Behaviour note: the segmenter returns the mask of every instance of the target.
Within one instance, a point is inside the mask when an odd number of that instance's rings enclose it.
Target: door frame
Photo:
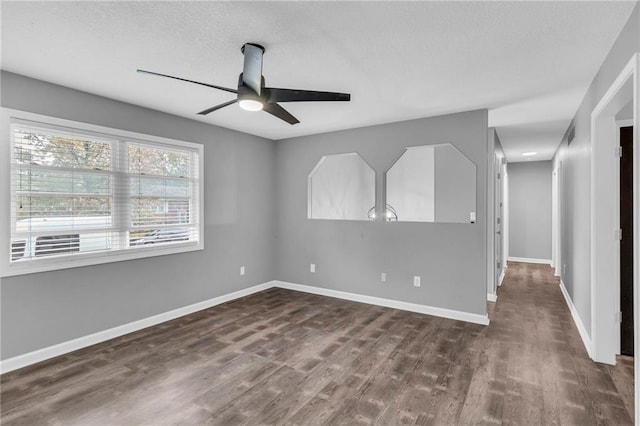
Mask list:
[[[562,278],[562,232],[562,161],[559,161],[557,165],[552,172],[552,266],[554,269],[555,276]]]
[[[500,157],[500,164],[499,168],[501,173],[500,186],[502,206],[501,209],[501,251],[501,268],[497,284],[497,287],[501,286],[506,273],[508,253],[507,255],[508,246],[507,242],[508,236],[508,217],[507,194],[508,187],[507,182],[508,177],[507,174],[507,162],[505,157]]]
[[[497,291],[503,280],[505,273],[507,254],[505,231],[507,227],[506,220],[507,211],[505,186],[506,174],[506,161],[504,155],[495,152],[495,141],[492,144],[494,148],[490,149],[488,170],[487,177],[487,207],[488,213],[487,240],[488,254],[487,258],[488,262],[487,269],[487,300],[491,302],[497,302]],[[496,235],[497,227],[497,219],[500,214],[501,221],[500,225],[501,231],[500,238],[501,254],[497,253]],[[502,208],[500,208],[498,199],[501,192],[502,198]],[[500,271],[497,271],[497,263],[500,262]],[[490,134],[490,141],[495,136]],[[491,127],[490,132],[495,130]]]
[[[551,265],[554,270],[557,277],[557,266],[559,263],[556,258],[557,254],[557,226],[559,215],[557,207],[558,197],[557,169],[558,168],[554,168],[552,172],[552,248]]]
[[[502,278],[499,283],[500,286],[505,275],[507,266],[507,260],[509,257],[510,229],[510,218],[509,195],[509,179],[507,163],[509,163],[505,161],[503,165],[503,236],[503,258],[504,266],[502,274]]]
[[[489,302],[497,302],[497,289],[495,275],[496,264],[495,231],[496,214],[495,207],[495,190],[497,177],[496,162],[495,141],[496,136],[494,128],[488,128],[487,135],[487,154],[486,159],[487,163],[486,182],[487,193],[486,202],[487,221],[486,234],[486,242],[487,252],[486,259],[487,263],[486,270],[486,300]]]
[[[594,361],[615,365],[616,339],[616,331],[619,327],[615,320],[616,306],[614,291],[610,291],[613,282],[619,289],[619,278],[616,282],[616,270],[620,264],[615,260],[616,248],[619,244],[616,233],[619,227],[619,213],[617,219],[615,204],[620,192],[613,190],[619,158],[616,154],[616,138],[612,133],[616,132],[615,114],[633,98],[633,134],[634,152],[633,160],[634,202],[633,220],[634,224],[634,252],[639,254],[638,185],[639,181],[638,128],[640,104],[640,91],[637,72],[639,68],[640,55],[636,53],[631,58],[596,106],[591,114],[591,148],[590,219],[591,223],[590,256],[591,263],[590,274],[591,298],[591,345],[590,355]],[[639,267],[638,256],[634,256],[634,352],[639,353],[639,306],[638,278]],[[640,407],[640,366],[639,357],[634,357],[635,408]],[[635,424],[640,423],[640,409],[635,409]]]
[[[591,336],[592,358],[596,361],[615,365],[616,340],[615,333],[618,327],[615,322],[616,308],[615,298],[611,283],[619,282],[617,269],[619,265],[615,257],[619,243],[616,237],[619,226],[619,214],[616,218],[616,201],[619,197],[619,191],[612,190],[616,185],[616,172],[619,162],[616,153],[615,114],[634,97],[634,122],[637,118],[636,97],[637,81],[636,73],[638,56],[636,53],[631,59],[591,113],[591,247],[590,251],[591,261]],[[637,154],[634,149],[634,182],[637,182]],[[637,194],[634,194],[634,224],[637,224]],[[634,275],[634,294],[637,288],[637,277]],[[637,146],[637,134],[634,130],[634,146]],[[637,275],[637,258],[634,267],[634,274]],[[634,238],[637,244],[637,229]]]
[[[500,205],[503,201],[503,197],[504,197],[502,185],[503,172],[502,168],[503,162],[503,156],[496,153],[494,160],[495,164],[494,193],[494,241],[495,261],[500,263],[500,268],[494,268],[494,290],[497,295],[497,288],[499,287],[504,267],[504,244],[503,240],[504,230],[504,217],[503,208],[504,204]],[[501,221],[498,227],[498,219]]]
[[[621,255],[620,246],[620,242],[616,241],[614,254],[616,261],[614,266],[615,278],[614,294],[615,300],[615,312],[621,312],[620,299],[620,265],[619,260]],[[614,211],[616,223],[616,229],[620,229],[620,162],[618,157],[615,166],[615,175],[616,177],[613,190],[616,200]],[[634,126],[633,119],[615,120],[615,145],[620,147],[620,129],[623,127]],[[615,349],[618,356],[621,352],[621,322],[615,321],[616,330],[615,337]]]

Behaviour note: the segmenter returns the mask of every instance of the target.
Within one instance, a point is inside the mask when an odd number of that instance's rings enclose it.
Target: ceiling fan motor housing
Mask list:
[[[260,94],[256,93],[251,87],[246,84],[243,78],[243,73],[239,74],[237,89],[238,100],[242,100],[246,99],[255,100],[262,102],[267,102],[266,93],[262,89]],[[264,77],[261,76],[261,88],[264,89],[265,83]]]
[[[264,47],[264,46],[261,45],[257,43],[246,43],[241,47],[241,51],[244,55],[245,47],[245,46],[249,45],[261,49],[263,53],[266,51]]]
[[[263,55],[265,50],[263,46],[252,43],[247,43],[243,45],[241,50],[244,56],[243,72],[241,75],[243,82],[243,84],[249,86],[257,95],[261,95],[262,81]]]

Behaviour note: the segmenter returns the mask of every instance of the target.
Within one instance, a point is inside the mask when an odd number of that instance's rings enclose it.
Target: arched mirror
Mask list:
[[[308,219],[359,220],[369,220],[368,213],[375,204],[375,171],[356,153],[324,155],[313,169],[308,178]]]
[[[436,222],[471,223],[475,222],[476,204],[476,165],[450,143],[445,144],[408,147],[398,159],[387,171],[385,175],[386,207],[384,219],[388,221],[413,222]]]

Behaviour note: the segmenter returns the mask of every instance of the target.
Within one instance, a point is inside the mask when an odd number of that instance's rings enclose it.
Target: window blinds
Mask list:
[[[91,253],[108,255],[117,252],[147,250],[170,245],[197,243],[199,236],[199,153],[196,148],[130,139],[25,121],[16,121],[11,123],[11,262],[21,262],[55,258],[59,259]]]

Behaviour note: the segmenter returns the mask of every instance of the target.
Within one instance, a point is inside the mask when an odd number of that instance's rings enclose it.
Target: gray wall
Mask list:
[[[501,155],[503,157],[505,156],[503,148],[499,137],[495,128],[492,128],[494,132],[494,138],[495,136],[494,143],[494,153],[497,154]]]
[[[2,106],[66,119],[204,144],[205,232],[205,250],[195,252],[6,278],[2,279],[0,291],[2,349],[0,357],[4,359],[245,288],[274,279],[275,252],[273,248],[275,215],[275,143],[269,140],[154,111],[8,73],[2,72]],[[238,270],[241,265],[247,266],[247,274],[241,277]]]
[[[639,7],[637,6],[613,46],[591,84],[569,128],[575,125],[575,137],[571,144],[567,144],[567,134],[563,139],[553,159],[555,169],[562,162],[562,186],[561,251],[562,264],[560,269],[565,286],[587,331],[591,334],[590,261],[590,169],[591,165],[590,128],[590,116],[592,111],[635,52],[640,51],[640,20]]]
[[[277,141],[276,145],[277,231],[277,276],[280,280],[486,315],[486,276],[487,218],[486,214],[487,110],[469,112]],[[383,173],[407,146],[451,142],[477,165],[477,224],[396,223],[320,220],[307,220],[307,176],[319,159],[326,154],[357,152],[377,171],[377,200],[381,207]],[[422,276],[422,286],[418,288],[412,286],[413,275]],[[387,283],[380,283],[380,273],[387,272]],[[316,263],[316,273],[309,273],[309,263]]]
[[[475,182],[477,173],[475,164],[451,147],[446,145],[435,148],[435,222],[449,222],[466,223],[470,222],[470,213],[476,211],[476,191]]]
[[[509,257],[514,257],[551,260],[552,254],[552,161],[528,161],[507,164],[509,179]]]
[[[615,115],[616,120],[628,120],[633,119],[633,100],[632,100],[621,110]]]

